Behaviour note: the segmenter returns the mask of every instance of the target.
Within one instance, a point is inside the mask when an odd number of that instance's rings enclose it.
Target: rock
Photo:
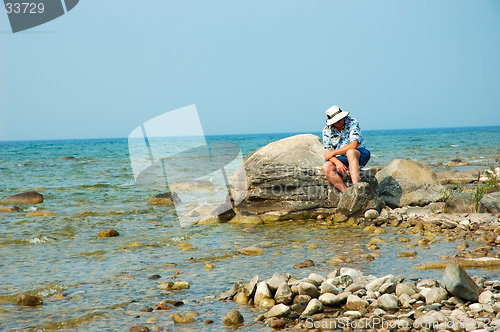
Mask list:
[[[204,269],[209,270],[215,268],[216,266],[212,263],[207,262],[204,266]]]
[[[481,293],[478,298],[479,303],[484,304],[488,304],[493,305],[495,302],[494,294],[490,291],[489,290]]]
[[[212,182],[208,181],[195,180],[193,181],[177,182],[172,184],[168,184],[170,189],[179,190],[184,190],[204,188],[212,188],[214,187]]]
[[[438,172],[436,173],[438,182],[443,185],[446,184],[458,184],[456,185],[472,183],[479,180],[480,170],[476,169],[471,169],[463,172],[457,171],[452,171]]]
[[[348,296],[346,304],[346,308],[349,310],[359,310],[368,306],[369,303],[355,295],[352,295],[352,294]]]
[[[247,304],[249,300],[248,296],[246,296],[245,292],[242,288],[233,298],[233,301],[240,304]]]
[[[275,273],[270,280],[267,281],[268,286],[271,291],[275,292],[282,283],[286,283],[288,280],[288,278],[284,275],[279,273]]]
[[[299,295],[308,295],[312,297],[313,298],[318,298],[320,295],[320,293],[315,285],[312,284],[307,282],[302,282],[298,285]]]
[[[492,192],[494,193],[490,193],[484,194],[484,195],[480,202],[481,202],[482,207],[488,212],[496,216],[499,216],[500,212],[500,192]]]
[[[361,289],[364,289],[368,283],[366,279],[362,277],[359,277],[351,284],[344,289],[345,292],[349,292],[353,293]]]
[[[380,294],[387,294],[395,292],[396,287],[396,283],[389,282],[385,282],[378,290]]]
[[[244,318],[243,317],[239,311],[235,309],[233,309],[228,312],[223,320],[223,323],[226,325],[236,325],[241,324],[244,322]]]
[[[294,305],[297,304],[304,303],[308,303],[312,298],[311,296],[307,295],[298,295],[294,297],[293,301]],[[295,309],[292,310],[296,311]],[[305,306],[304,307],[305,309]]]
[[[416,293],[417,291],[415,287],[412,283],[407,282],[403,283],[397,284],[395,292],[398,297],[399,297],[403,294],[406,294],[410,296]]]
[[[379,213],[378,211],[374,209],[370,209],[365,212],[364,217],[367,219],[375,219],[379,217]]]
[[[40,297],[36,296],[33,296],[26,293],[20,293],[17,298],[16,301],[16,305],[23,306],[32,306],[43,305],[43,301]]]
[[[175,323],[184,324],[188,324],[193,323],[197,320],[196,319],[190,316],[184,316],[177,313],[176,313],[172,315],[172,318]]]
[[[352,281],[356,280],[358,278],[363,276],[362,272],[356,269],[348,268],[341,268],[340,271],[340,276],[347,275],[352,279]]]
[[[308,259],[307,259],[302,262],[294,265],[293,268],[305,268],[309,267],[314,266],[314,262],[312,260]]]
[[[151,330],[147,327],[145,326],[141,326],[137,325],[132,327],[128,330],[131,332],[148,332]]]
[[[363,215],[365,211],[374,209],[378,212],[385,207],[385,203],[377,196],[376,192],[372,191],[369,183],[363,182],[359,182],[346,189],[341,197],[337,207],[337,213],[347,216],[356,216]]]
[[[176,204],[181,203],[181,201],[177,194],[174,192],[169,192],[165,193],[159,194],[152,198],[147,202],[147,204],[156,205],[172,205]]]
[[[469,163],[458,158],[454,158],[456,159],[452,159],[448,164],[447,162],[447,166],[452,167],[462,166],[466,166],[470,164]]]
[[[321,285],[322,283],[326,281],[326,278],[322,276],[317,273],[311,273],[310,275],[309,273],[308,279],[311,279],[315,281],[317,285]]]
[[[395,283],[396,283],[396,279],[392,274],[379,278],[375,279],[369,282],[365,287],[366,290],[369,291],[378,291],[382,285],[388,282]]]
[[[285,327],[286,325],[286,321],[283,319],[274,319],[269,322],[269,327],[271,327],[273,329],[280,329]]]
[[[216,208],[208,215],[202,218],[198,223],[200,225],[207,225],[220,223],[224,223],[229,221],[235,217],[235,213],[230,202],[224,202]]]
[[[245,293],[249,298],[253,298],[256,290],[259,279],[258,275],[257,275],[253,277],[249,283],[245,285]]]
[[[257,213],[244,210],[242,211],[241,211],[236,215],[229,221],[230,223],[247,224],[263,224],[264,222],[260,216]]]
[[[184,303],[183,301],[168,299],[161,301],[161,304],[171,304],[175,306],[175,307],[179,307],[184,305]]]
[[[447,213],[469,213],[474,211],[474,205],[471,199],[471,193],[453,193],[446,201],[445,209]]]
[[[151,275],[149,278],[148,276],[148,280],[154,280],[159,279],[162,277],[158,274],[153,274],[155,275]]]
[[[274,298],[276,303],[281,304],[289,305],[293,303],[293,294],[290,288],[286,282],[280,284],[276,291],[275,297]]]
[[[118,237],[120,235],[117,231],[113,229],[108,229],[110,230],[101,231],[98,235],[98,237],[102,238],[107,237]]]
[[[325,306],[341,306],[341,304],[340,300],[336,295],[329,293],[324,293],[317,299]]]
[[[19,212],[23,211],[22,209],[15,205],[0,205],[0,211],[3,212]]]
[[[375,175],[379,183],[380,193],[380,197],[386,204],[392,208],[413,205],[423,206],[441,199],[446,191],[444,187],[438,183],[436,174],[429,166],[409,160],[396,159]]]
[[[185,281],[175,281],[172,287],[172,290],[178,290],[189,289],[190,287],[190,283]]]
[[[272,294],[266,282],[262,280],[257,286],[257,288],[255,292],[254,301],[255,305],[259,305],[261,301],[265,299],[269,299],[273,298]]]
[[[46,211],[33,211],[35,212],[30,212],[25,215],[27,217],[39,217],[54,216],[58,214],[52,212]]]
[[[157,310],[169,310],[173,308],[173,307],[166,303],[161,303],[159,304],[154,306],[152,309]]]
[[[426,304],[441,303],[441,301],[447,300],[449,298],[447,290],[441,287],[433,287],[432,289],[425,294],[424,294],[426,302]]]
[[[398,310],[398,297],[392,294],[383,294],[377,299],[378,303],[378,306],[382,309],[386,311],[393,312]]]
[[[457,297],[461,298],[467,301],[476,302],[478,301],[479,294],[481,293],[481,289],[477,285],[462,267],[455,263],[450,263],[446,268],[443,273],[442,277],[440,281],[441,285],[450,293]]]
[[[42,203],[43,201],[43,195],[33,191],[29,192],[26,192],[13,195],[3,199],[2,202],[11,203],[29,204],[33,204]]]
[[[244,286],[243,284],[239,282],[235,282],[230,289],[226,292],[220,295],[219,299],[222,300],[231,300]],[[174,284],[170,282],[172,285]]]
[[[307,305],[305,309],[302,313],[303,316],[310,316],[314,314],[323,312],[324,308],[322,303],[317,299],[311,299]]]
[[[251,246],[252,247],[242,248],[237,250],[239,254],[240,253],[246,255],[253,256],[260,255],[264,254],[264,250],[261,249],[257,247]]]
[[[332,284],[328,282],[323,282],[320,287],[321,292],[321,294],[330,293],[331,293],[335,295],[339,294],[342,290],[341,289],[336,287]]]
[[[287,306],[284,304],[279,304],[274,306],[266,313],[264,315],[265,318],[269,318],[274,317],[279,318],[288,316],[291,312],[291,309]]]
[[[276,303],[275,303],[274,299],[270,298],[263,298],[258,305],[263,308],[269,308],[273,307]]]

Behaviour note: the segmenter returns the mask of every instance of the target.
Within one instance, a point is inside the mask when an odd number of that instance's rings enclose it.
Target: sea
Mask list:
[[[127,138],[97,139],[0,142],[0,199],[33,189],[45,196],[43,203],[32,205],[19,204],[23,212],[0,212],[0,331],[128,331],[132,326],[141,325],[155,331],[225,331],[222,321],[228,310],[238,309],[246,320],[240,331],[272,331],[268,326],[254,320],[264,310],[218,299],[219,295],[227,290],[236,282],[248,282],[257,274],[262,281],[277,273],[289,273],[296,277],[305,277],[314,272],[325,276],[334,269],[343,266],[357,268],[367,275],[403,274],[409,280],[429,277],[440,278],[441,270],[417,270],[420,264],[440,262],[442,257],[455,255],[457,243],[442,241],[425,248],[418,248],[415,259],[397,258],[397,253],[411,250],[407,246],[417,243],[418,235],[404,234],[411,239],[410,243],[400,243],[396,228],[387,227],[387,233],[379,235],[385,241],[379,245],[380,257],[370,261],[363,259],[371,235],[356,226],[332,225],[314,220],[295,220],[255,226],[257,233],[244,232],[245,225],[226,224],[210,225],[180,225],[175,206],[148,205],[148,200],[164,190],[136,185]],[[387,165],[394,159],[409,159],[428,164],[436,171],[497,167],[500,161],[500,127],[488,127],[362,131],[372,157],[366,168]],[[206,136],[207,142],[228,142],[239,147],[242,157],[269,143],[298,133]],[[15,304],[18,294],[23,292],[42,297],[44,305],[35,307],[20,307]],[[187,281],[191,288],[177,291],[159,289],[158,282]],[[184,305],[168,310],[143,311],[165,300],[183,301]],[[195,323],[183,325],[175,324],[170,316],[175,313],[193,316]],[[251,256],[239,254],[238,249],[256,245],[264,251],[263,255]],[[477,269],[468,272],[492,279],[500,274],[499,269]],[[119,232],[119,237],[99,238],[98,233],[111,228]],[[294,269],[293,265],[310,258],[316,265],[303,269]],[[348,256],[349,260],[341,265],[332,263],[332,258]],[[52,215],[30,217],[30,212],[49,211]],[[448,166],[450,161],[462,160],[461,166]],[[59,160],[71,155],[75,159]],[[207,192],[207,202],[213,193]],[[157,274],[160,279],[150,279]]]

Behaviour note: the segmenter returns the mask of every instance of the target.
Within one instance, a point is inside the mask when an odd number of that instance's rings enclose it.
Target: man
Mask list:
[[[353,118],[349,117],[349,112],[345,112],[337,106],[333,106],[326,111],[327,119],[325,128],[323,130],[323,143],[325,151],[325,162],[322,167],[322,169],[328,180],[338,189],[343,192],[348,188],[338,173],[345,174],[349,168],[351,180],[353,184],[359,182],[360,167],[364,167],[368,162],[370,158],[370,152],[367,148],[362,137],[358,122]]]

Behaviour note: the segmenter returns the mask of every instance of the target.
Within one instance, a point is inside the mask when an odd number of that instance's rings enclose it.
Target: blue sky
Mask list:
[[[126,137],[140,124],[163,113],[192,104],[196,105],[205,134],[222,134],[288,132],[319,132],[325,124],[325,110],[336,103],[360,121],[362,129],[392,129],[500,125],[500,1],[481,1],[252,1],[82,0],[72,11],[55,20],[24,32],[12,34],[6,13],[0,15],[0,140],[15,140]]]

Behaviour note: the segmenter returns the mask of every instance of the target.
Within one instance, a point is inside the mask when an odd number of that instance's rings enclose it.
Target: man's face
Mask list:
[[[345,120],[345,118],[342,119],[334,123],[334,126],[337,128],[342,128],[344,124]]]

